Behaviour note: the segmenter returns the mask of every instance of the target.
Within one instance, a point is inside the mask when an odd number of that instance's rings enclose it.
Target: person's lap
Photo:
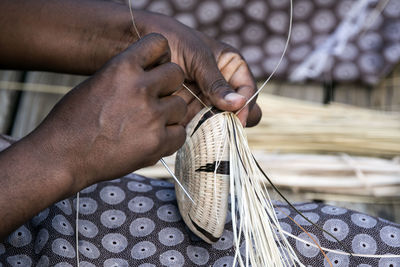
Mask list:
[[[112,181],[100,183],[87,188],[80,193],[79,214],[79,255],[82,266],[231,266],[234,253],[232,228],[229,215],[226,224],[226,229],[222,237],[217,243],[210,245],[202,241],[192,234],[184,224],[178,211],[173,184],[163,181],[143,177],[131,174],[123,178]],[[75,239],[76,197],[72,197],[59,202],[43,211],[15,232],[4,242],[0,245],[0,262],[7,266],[76,266],[76,243]],[[400,242],[400,230],[399,225],[342,208],[328,206],[318,203],[300,203],[295,206],[314,222],[337,237],[346,247],[347,251],[360,254],[399,254]],[[295,236],[308,240],[308,236],[285,215],[291,216],[324,247],[336,250],[346,250],[338,243],[303,219],[287,205],[276,202],[277,215],[284,230]],[[377,266],[400,266],[400,259],[374,259],[350,256],[327,252],[327,256],[335,266]],[[289,236],[289,240],[302,262],[307,266],[328,266],[319,249],[296,240]]]

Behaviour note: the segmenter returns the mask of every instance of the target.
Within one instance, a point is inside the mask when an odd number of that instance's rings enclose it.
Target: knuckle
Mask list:
[[[183,98],[179,97],[180,96],[175,96],[176,100],[176,107],[178,111],[178,114],[180,114],[182,120],[184,118],[187,113],[188,109],[188,107],[186,103]]]
[[[118,56],[112,59],[105,65],[104,70],[109,73],[118,73],[119,64],[121,60],[120,59]]]
[[[144,37],[146,37],[146,42],[148,39],[148,42],[153,43],[158,46],[161,50],[165,50],[169,55],[170,53],[170,49],[168,41],[166,37],[159,33],[151,33]]]
[[[146,138],[149,145],[149,154],[152,155],[161,155],[161,153],[160,153],[163,143],[163,139],[164,139],[162,134],[157,133],[157,131],[153,131],[153,133],[148,135]]]
[[[142,82],[138,82],[136,86],[134,91],[135,97],[140,96],[147,96],[150,89],[149,87]],[[142,104],[146,110],[150,108],[149,102],[147,98],[143,99],[142,100],[141,106]]]
[[[170,62],[168,66],[169,66],[170,69],[171,67],[171,71],[176,77],[178,79],[182,82],[184,81],[184,72],[181,67],[177,64],[172,62]]]
[[[131,65],[133,65],[128,61],[124,59],[126,58],[122,58],[115,67],[116,72],[120,74],[127,74],[129,73],[131,69]]]
[[[162,34],[158,33],[151,33],[145,36],[145,38],[149,39],[151,41],[157,42],[161,45],[168,45],[168,41],[166,37],[165,38]]]
[[[174,95],[169,98],[167,108],[171,110],[170,111],[171,115],[170,115],[173,119],[175,123],[181,122],[185,117],[187,113],[188,109],[188,107],[184,99],[179,96]],[[165,112],[161,114],[159,115],[164,115],[165,113]]]
[[[153,143],[157,145],[158,145],[159,139],[162,138],[163,134],[163,117],[164,115],[161,109],[157,106],[155,106],[154,102],[150,100],[146,106],[148,115],[148,119],[149,117],[150,119],[149,125],[152,130],[153,128],[152,133],[154,135],[153,139],[154,137]]]
[[[219,78],[214,80],[207,86],[208,90],[209,93],[213,94],[218,92],[220,88],[229,88],[230,90],[230,87],[226,81],[223,77]]]
[[[162,119],[164,115],[164,110],[159,99],[151,95],[147,95],[146,98],[148,99],[149,105],[149,110],[151,113],[152,122],[154,126],[158,129],[159,128],[161,128],[162,124]]]
[[[136,64],[128,60],[124,57],[120,56],[122,57],[115,58],[115,60],[110,64],[109,68],[113,73],[119,77],[121,76],[132,77],[136,78],[141,70],[142,69],[138,68]]]

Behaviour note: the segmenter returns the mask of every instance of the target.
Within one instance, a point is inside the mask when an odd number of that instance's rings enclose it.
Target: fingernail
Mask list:
[[[227,94],[224,98],[227,102],[234,102],[241,101],[244,97],[242,95],[235,93],[231,93]]]

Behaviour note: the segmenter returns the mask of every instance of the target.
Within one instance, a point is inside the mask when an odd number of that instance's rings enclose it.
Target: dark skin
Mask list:
[[[41,125],[27,136],[0,153],[0,239],[4,238],[19,226],[48,206],[77,192],[90,185],[104,180],[116,178],[146,166],[156,163],[161,157],[172,154],[182,145],[185,139],[184,125],[203,107],[181,85],[184,81],[206,102],[226,111],[237,111],[255,91],[255,83],[247,65],[238,52],[233,49],[183,25],[171,18],[142,11],[135,11],[135,19],[142,38],[138,39],[132,28],[128,7],[109,2],[86,0],[0,0],[0,35],[0,67],[11,69],[47,70],[68,73],[92,75],[89,79],[72,90],[58,103]],[[251,126],[257,124],[261,116],[259,107],[253,102],[238,115],[242,123]]]

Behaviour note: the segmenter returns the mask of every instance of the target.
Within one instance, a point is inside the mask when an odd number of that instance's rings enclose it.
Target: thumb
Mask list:
[[[206,56],[201,56],[194,58],[193,66],[196,66],[194,70],[194,79],[200,88],[204,95],[208,97],[211,103],[216,107],[221,110],[228,111],[234,111],[238,110],[246,103],[247,99],[243,96],[235,92],[225,79],[218,68],[217,64],[214,57],[210,53]]]

